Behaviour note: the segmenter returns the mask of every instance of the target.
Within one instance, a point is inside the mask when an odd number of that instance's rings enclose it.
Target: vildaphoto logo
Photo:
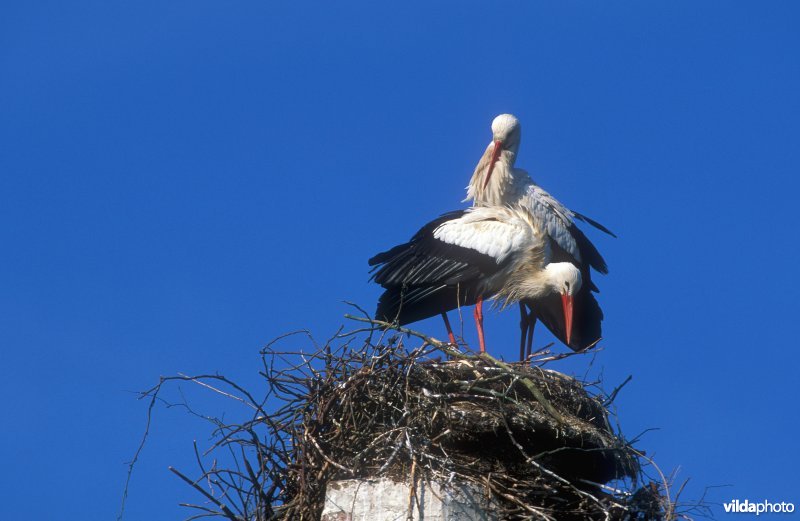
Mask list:
[[[722,505],[726,513],[754,513],[757,515],[769,513],[793,513],[795,509],[794,503],[784,502],[780,502],[772,503],[766,500],[759,502],[752,502],[746,499],[742,501],[735,499]]]

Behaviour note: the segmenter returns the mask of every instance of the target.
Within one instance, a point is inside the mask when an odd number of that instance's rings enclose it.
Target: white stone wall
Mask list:
[[[416,494],[409,513],[410,484],[406,482],[395,482],[386,478],[372,480],[342,480],[329,483],[326,492],[325,504],[321,521],[496,521],[497,517],[492,514],[491,505],[481,490],[473,486],[457,483],[446,485],[417,481]]]

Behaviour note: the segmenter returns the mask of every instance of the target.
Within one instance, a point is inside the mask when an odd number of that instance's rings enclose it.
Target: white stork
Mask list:
[[[590,279],[590,267],[605,275],[608,271],[606,262],[593,244],[575,224],[575,220],[583,221],[615,237],[608,229],[591,219],[567,208],[533,181],[526,171],[514,166],[521,138],[521,127],[517,118],[509,114],[501,114],[494,119],[491,126],[493,138],[476,167],[467,189],[467,201],[472,200],[475,207],[486,207],[512,205],[520,205],[530,212],[535,226],[543,230],[553,250],[553,260],[571,262],[580,269],[586,286],[595,293],[597,289]],[[558,336],[549,323],[551,318],[529,303],[520,301],[522,336],[520,348],[522,359],[526,356],[523,352],[526,335],[528,340],[526,354],[530,354],[533,330],[538,317]],[[587,330],[578,343],[571,344],[570,339],[559,336],[571,348],[581,350],[600,339],[599,321],[596,330],[593,324],[590,335]],[[526,306],[531,308],[530,313],[526,312]]]
[[[481,352],[485,351],[482,306],[484,300],[494,298],[504,307],[514,302],[525,301],[541,307],[552,327],[562,332],[569,345],[573,329],[573,303],[576,296],[590,299],[590,303],[580,306],[592,310],[583,314],[582,320],[596,319],[603,315],[589,291],[582,291],[582,275],[580,270],[570,262],[552,262],[552,251],[544,230],[537,225],[533,215],[527,208],[493,206],[450,212],[424,226],[406,243],[374,256],[368,263],[376,270],[372,278],[386,289],[379,300],[375,317],[402,325],[439,314],[444,314],[451,342],[456,342],[444,313],[459,306],[475,304],[474,313]]]

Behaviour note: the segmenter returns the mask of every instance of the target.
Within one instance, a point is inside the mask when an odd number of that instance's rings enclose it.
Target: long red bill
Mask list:
[[[570,345],[572,332],[573,318],[573,297],[570,295],[565,295],[561,294],[563,311],[565,319],[566,339],[567,345]]]
[[[494,148],[492,154],[488,171],[484,182],[483,189],[485,190],[488,185],[491,176],[494,169],[495,164],[499,158],[500,154],[502,151],[502,142],[499,140],[494,140]]]

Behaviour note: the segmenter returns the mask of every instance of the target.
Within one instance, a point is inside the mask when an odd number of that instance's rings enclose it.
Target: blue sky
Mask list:
[[[794,2],[502,2],[398,3],[41,1],[0,6],[0,242],[0,343],[5,372],[0,382],[6,427],[0,431],[1,486],[0,519],[63,519],[110,519],[117,514],[128,462],[144,427],[145,406],[130,393],[153,385],[161,374],[219,372],[256,387],[259,348],[281,333],[304,327],[325,339],[343,322],[347,299],[371,309],[380,291],[368,283],[367,257],[406,238],[427,220],[461,205],[469,175],[490,138],[489,123],[497,113],[512,112],[522,120],[523,138],[517,163],[564,203],[608,225],[620,239],[591,234],[609,262],[611,274],[598,281],[606,317],[604,348],[591,366],[611,387],[633,375],[617,402],[621,426],[630,435],[655,427],[640,443],[663,467],[691,480],[683,496],[696,499],[707,485],[732,485],[710,491],[711,501],[738,499],[799,502],[796,387],[798,291],[796,214],[800,93],[800,10]],[[179,519],[189,514],[176,504],[200,499],[166,470],[169,464],[193,471],[192,439],[207,443],[209,428],[176,409],[160,409],[131,486],[126,519]],[[487,315],[487,342],[494,355],[515,355],[518,317],[514,312]],[[589,358],[564,363],[561,369],[583,375]],[[417,326],[442,337],[441,325],[433,320]],[[537,346],[550,340],[538,331]]]

